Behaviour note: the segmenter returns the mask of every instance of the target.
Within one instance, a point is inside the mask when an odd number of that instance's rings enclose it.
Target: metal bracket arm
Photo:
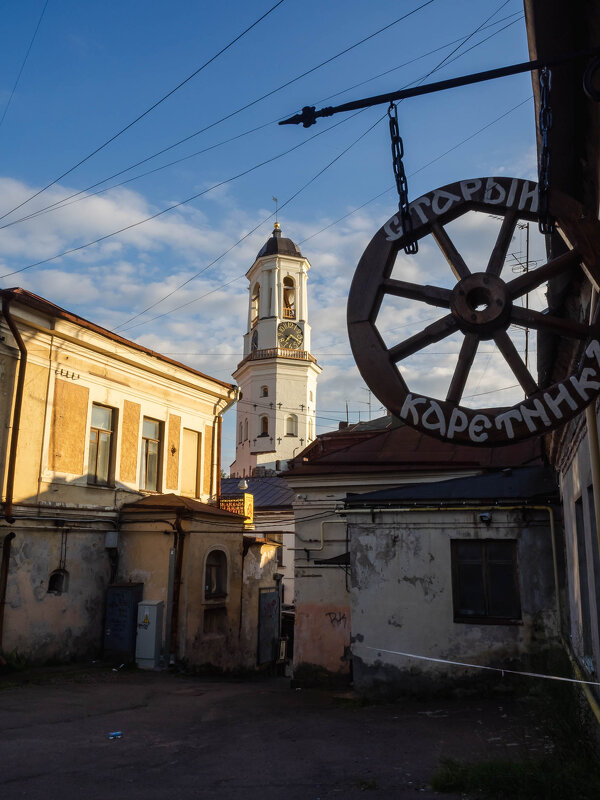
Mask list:
[[[331,116],[337,113],[351,111],[419,96],[486,81],[563,64],[579,59],[595,58],[584,76],[584,88],[589,97],[596,100],[600,99],[599,93],[592,90],[593,82],[593,74],[600,66],[600,46],[592,49],[555,57],[557,58],[530,61],[445,80],[362,99],[333,107],[327,107],[317,110],[312,106],[305,106],[300,113],[286,120],[279,121],[279,125],[300,124],[307,128],[314,124],[318,118]]]

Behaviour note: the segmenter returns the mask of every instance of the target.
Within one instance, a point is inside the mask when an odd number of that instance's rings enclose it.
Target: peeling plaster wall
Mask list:
[[[104,546],[105,532],[69,530],[66,534],[65,569],[69,572],[68,590],[60,595],[48,594],[48,580],[51,572],[59,567],[61,551],[61,529],[50,528],[50,530],[20,530],[12,544],[7,590],[4,632],[4,652],[22,655],[34,662],[53,660],[66,661],[98,653],[101,647],[106,588],[110,573],[109,560]]]
[[[422,687],[423,678],[430,679],[431,686],[469,675],[474,671],[382,652],[388,650],[436,658],[503,667],[539,653],[556,643],[557,627],[551,540],[548,519],[542,512],[528,512],[528,520],[524,521],[521,512],[493,512],[493,523],[488,527],[482,523],[477,512],[391,512],[378,513],[375,524],[356,514],[348,513],[352,569],[352,646],[355,686],[363,693]],[[516,539],[522,624],[481,624],[454,622],[450,542],[454,539]]]
[[[122,504],[140,497],[141,416],[147,416],[164,423],[159,489],[178,491],[181,481],[179,464],[181,427],[197,431],[208,444],[201,455],[201,471],[206,480],[200,500],[209,501],[214,415],[225,406],[231,394],[227,386],[177,364],[166,361],[74,321],[57,317],[15,299],[10,310],[28,350],[14,484],[14,526],[0,519],[0,536],[15,531],[9,567],[2,650],[6,653],[16,652],[36,662],[51,659],[67,660],[99,652],[102,645],[102,625],[106,588],[112,572],[104,539]],[[0,467],[3,499],[6,495],[6,464],[19,352],[5,319],[0,316]],[[114,409],[109,486],[88,484],[89,438],[92,409],[95,403]],[[164,567],[147,566],[160,564],[168,537],[159,534],[160,545],[131,546],[122,556],[132,578],[165,595],[167,583],[168,557]],[[61,524],[54,518],[69,519],[65,568],[69,574],[68,590],[59,595],[47,594],[49,574],[60,566]],[[189,580],[200,585],[204,577],[201,570]],[[134,554],[140,561],[132,566]]]
[[[242,618],[240,629],[240,648],[243,666],[247,669],[256,669],[257,661],[259,618],[259,597],[261,588],[276,588],[277,584],[274,578],[275,573],[278,572],[277,559],[277,547],[271,544],[258,542],[247,545],[247,552],[244,559],[243,578],[243,595]]]
[[[584,426],[585,419],[582,415],[569,440],[571,451],[567,452],[561,466],[560,478],[565,526],[566,573],[568,577],[566,591],[568,600],[566,604],[568,617],[565,621],[568,638],[577,657],[591,675],[596,675],[600,666],[600,562],[592,487],[592,473],[590,461],[588,434]],[[577,525],[576,504],[581,500],[581,529],[578,534]]]
[[[346,548],[346,524],[332,513],[327,517],[324,512],[334,509],[334,503],[313,503],[305,500],[295,511],[296,526],[295,599],[296,610],[294,632],[294,677],[301,680],[309,680],[312,672],[324,670],[338,677],[350,675],[349,651],[351,628],[350,591],[346,570],[343,566],[318,564],[314,562],[345,554]],[[324,541],[321,547],[321,533]]]

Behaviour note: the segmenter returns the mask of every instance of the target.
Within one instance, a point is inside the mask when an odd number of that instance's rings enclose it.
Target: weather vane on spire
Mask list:
[[[275,203],[276,208],[275,209],[275,215],[276,219],[275,222],[277,226],[278,222],[278,198],[274,196],[273,195],[272,199]]]

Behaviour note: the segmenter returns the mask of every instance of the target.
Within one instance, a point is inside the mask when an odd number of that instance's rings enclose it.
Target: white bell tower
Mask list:
[[[316,436],[316,387],[321,368],[310,353],[310,326],[308,322],[307,277],[310,264],[291,239],[282,237],[279,223],[275,223],[272,235],[260,251],[254,263],[246,275],[249,281],[249,305],[247,331],[244,336],[243,358],[233,375],[240,389],[240,398],[237,405],[236,456],[230,471],[231,477],[247,477],[256,474],[270,474],[285,469],[287,461],[307,446]]]

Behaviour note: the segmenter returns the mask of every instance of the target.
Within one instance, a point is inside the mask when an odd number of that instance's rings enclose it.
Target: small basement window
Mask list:
[[[64,569],[57,569],[52,572],[49,577],[47,593],[59,595],[68,591],[69,573]]]

